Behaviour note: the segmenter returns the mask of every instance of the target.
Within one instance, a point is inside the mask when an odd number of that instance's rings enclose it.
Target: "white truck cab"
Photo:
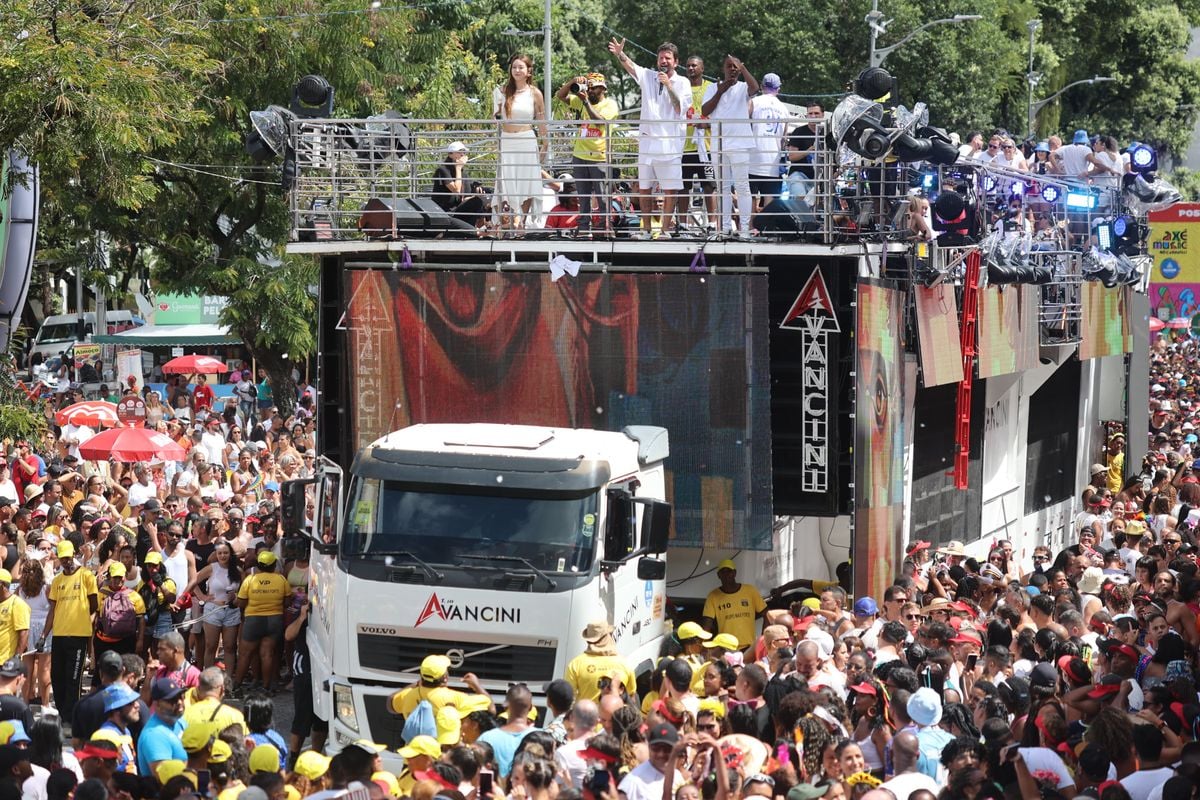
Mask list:
[[[452,658],[451,677],[473,671],[492,695],[502,696],[510,681],[526,681],[537,698],[585,646],[581,632],[591,620],[612,623],[618,648],[635,672],[648,672],[661,648],[665,614],[665,561],[650,556],[667,550],[671,513],[665,498],[664,462],[668,455],[668,431],[656,426],[630,426],[619,432],[492,424],[420,424],[387,434],[359,452],[345,481],[338,466],[326,460],[315,478],[285,483],[283,506],[287,533],[308,535],[313,542],[311,612],[308,631],[316,712],[330,723],[329,748],[335,751],[360,737],[399,748],[404,720],[389,710],[390,695],[416,681],[420,660],[435,652]],[[306,514],[307,485],[315,483],[315,506]]]

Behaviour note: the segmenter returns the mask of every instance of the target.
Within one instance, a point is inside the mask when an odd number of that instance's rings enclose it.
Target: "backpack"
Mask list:
[[[105,600],[101,614],[100,625],[100,632],[110,638],[119,640],[129,637],[137,631],[138,623],[138,616],[131,601],[129,590],[123,589]]]
[[[401,733],[402,741],[406,744],[419,735],[430,736],[436,738],[438,734],[434,706],[426,699],[422,699],[406,719]]]

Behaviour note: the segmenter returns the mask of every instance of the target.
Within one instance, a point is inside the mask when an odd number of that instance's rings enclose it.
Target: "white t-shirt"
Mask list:
[[[646,761],[640,764],[629,772],[620,782],[618,786],[619,791],[629,800],[662,800],[665,775],[657,770],[650,762]],[[685,778],[677,771],[672,785],[681,785]]]
[[[206,461],[211,464],[220,465],[224,463],[223,457],[227,443],[225,437],[221,433],[205,432],[201,437],[200,445],[206,452],[207,456]]]
[[[157,497],[157,487],[152,483],[144,486],[140,481],[136,481],[129,487],[129,506],[143,506],[149,499]]]
[[[1019,748],[1019,752],[1027,767],[1031,773],[1041,770],[1050,770],[1058,776],[1057,788],[1061,789],[1070,786],[1074,786],[1074,780],[1059,755],[1049,748],[1039,747]]]
[[[0,497],[6,497],[13,500],[20,500],[24,498],[18,498],[17,491],[15,485],[11,479],[0,481]]]
[[[741,151],[755,149],[756,142],[752,128],[748,122],[727,122],[713,125],[714,149],[721,151]],[[716,106],[709,115],[710,120],[743,120],[749,117],[750,113],[748,87],[744,81],[738,81],[721,96]],[[702,102],[706,103],[718,94],[719,84],[712,83],[706,91]]]
[[[586,736],[569,740],[554,750],[554,760],[561,770],[568,774],[572,785],[577,791],[581,789],[588,770],[588,762],[579,756],[580,751],[586,748],[586,740],[591,737]]]
[[[1148,770],[1140,770],[1129,775],[1119,781],[1129,794],[1132,800],[1149,800],[1150,792],[1157,786],[1163,784],[1174,775],[1174,770],[1170,766]]]
[[[63,428],[62,440],[75,439],[78,441],[68,447],[68,453],[82,460],[78,447],[97,434],[90,426],[82,425],[78,426],[69,424]]]
[[[789,114],[775,93],[763,93],[750,100],[751,112],[750,116],[757,121],[752,125],[755,138],[755,149],[751,157],[750,174],[758,176],[776,177],[780,175],[782,152],[782,138],[787,128],[783,121]]]
[[[882,784],[880,788],[889,790],[899,800],[906,800],[914,792],[921,790],[927,790],[936,796],[940,793],[941,785],[931,777],[920,772],[908,772],[896,776]]]
[[[672,72],[669,85],[661,90],[657,71],[637,66],[636,71],[642,97],[641,112],[642,121],[639,130],[639,157],[643,160],[658,160],[681,157],[686,133],[686,115],[692,104],[691,84],[685,77]],[[671,100],[673,93],[680,107],[677,112]]]
[[[1087,169],[1088,165],[1086,158],[1092,151],[1090,146],[1086,144],[1078,145],[1064,145],[1056,151],[1062,164],[1064,175],[1069,178],[1079,178]]]

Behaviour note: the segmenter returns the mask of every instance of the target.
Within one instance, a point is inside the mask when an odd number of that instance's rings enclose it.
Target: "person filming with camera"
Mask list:
[[[565,82],[556,93],[556,97],[567,104],[581,122],[573,149],[572,172],[575,179],[575,194],[579,203],[578,237],[590,239],[593,214],[601,214],[601,225],[608,216],[604,213],[607,181],[609,177],[607,166],[607,138],[609,133],[607,121],[615,119],[620,111],[617,105],[608,95],[604,74],[593,72],[583,76],[576,76]]]

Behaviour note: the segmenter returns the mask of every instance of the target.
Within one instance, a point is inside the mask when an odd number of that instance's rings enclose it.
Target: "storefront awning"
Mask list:
[[[226,327],[218,324],[198,323],[178,325],[158,325],[150,324],[109,335],[94,335],[92,341],[101,344],[126,345],[133,347],[176,346],[199,346],[240,344],[241,340]]]

